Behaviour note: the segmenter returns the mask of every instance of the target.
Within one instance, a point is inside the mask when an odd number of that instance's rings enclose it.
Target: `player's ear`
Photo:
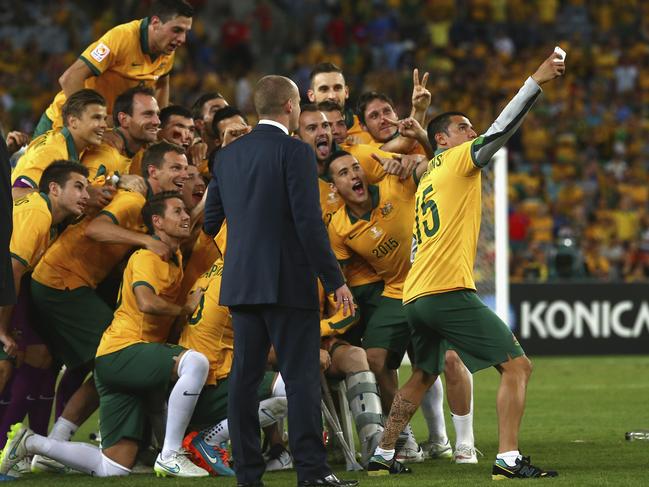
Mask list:
[[[439,132],[435,134],[434,138],[436,143],[438,147],[446,145],[447,139],[447,135],[443,132]]]
[[[332,182],[330,182],[329,185],[330,188],[333,193],[338,193],[338,189],[334,183]]]
[[[307,91],[307,96],[310,102],[313,103],[315,102],[315,94],[314,92],[310,87]]]

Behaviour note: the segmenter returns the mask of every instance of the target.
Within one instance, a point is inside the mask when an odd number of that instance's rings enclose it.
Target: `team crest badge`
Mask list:
[[[377,226],[374,226],[370,228],[370,234],[373,239],[379,239],[384,233],[384,232],[381,228]]]
[[[385,217],[389,214],[390,214],[393,209],[393,205],[389,202],[386,202],[384,206],[380,208],[381,215],[384,217]]]
[[[105,44],[100,42],[91,52],[91,57],[98,62],[102,61],[110,54],[110,49]]]

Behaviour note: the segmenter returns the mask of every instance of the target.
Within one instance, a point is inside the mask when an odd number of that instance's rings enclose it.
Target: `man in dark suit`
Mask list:
[[[0,232],[0,306],[14,304],[16,299],[13,278],[9,248],[12,230],[12,218],[13,202],[11,196],[11,189],[10,174],[11,170],[10,161],[10,153],[6,143],[2,134],[0,132],[0,228],[3,228]]]
[[[234,332],[234,357],[229,382],[228,418],[237,478],[240,486],[260,486],[265,467],[261,451],[256,397],[265,367],[270,345],[274,346],[280,371],[286,384],[288,403],[289,442],[295,462],[299,486],[354,486],[358,482],[340,480],[331,473],[322,441],[321,396],[319,373],[319,307],[317,291],[317,277],[321,280],[327,292],[335,292],[337,302],[349,313],[354,313],[353,299],[331,249],[320,211],[315,153],[308,145],[288,135],[297,128],[300,112],[298,88],[290,79],[279,76],[265,76],[256,85],[254,101],[260,122],[250,133],[236,140],[218,152],[207,196],[204,227],[208,234],[215,235],[227,217],[227,240],[220,303],[231,308]]]

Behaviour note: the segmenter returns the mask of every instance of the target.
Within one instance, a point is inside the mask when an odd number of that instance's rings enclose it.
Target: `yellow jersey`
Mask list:
[[[157,56],[150,54],[148,42],[148,33],[149,19],[145,18],[116,26],[107,32],[98,40],[89,45],[79,58],[86,64],[94,76],[89,77],[84,83],[84,88],[89,88],[97,91],[106,99],[108,116],[112,113],[113,104],[117,96],[130,88],[137,86],[144,86],[154,88],[158,79],[170,73],[174,63],[174,53],[168,55],[162,54]],[[66,99],[64,92],[60,91],[45,112],[47,116],[53,123],[53,128],[62,127],[62,107]]]
[[[374,184],[382,180],[386,175],[382,165],[373,158],[372,154],[385,158],[392,158],[394,153],[384,151],[374,145],[366,144],[341,144],[340,148],[350,153],[359,163],[363,169],[369,184]]]
[[[97,357],[115,352],[137,343],[162,343],[166,342],[175,318],[171,316],[154,315],[141,312],[137,304],[134,289],[139,286],[146,286],[152,289],[156,295],[170,302],[175,302],[179,291],[182,278],[182,256],[179,250],[175,253],[175,257],[166,262],[153,252],[146,249],[140,249],[131,256],[124,272],[122,283],[118,297],[118,307],[114,314],[113,321],[103,334],[96,353]]]
[[[481,220],[481,170],[474,163],[471,150],[473,141],[468,141],[458,146],[437,153],[429,163],[426,171],[420,181],[416,195],[415,222],[413,228],[413,248],[414,260],[404,286],[404,304],[423,296],[461,289],[476,289],[473,275],[473,271]]]
[[[46,194],[34,192],[13,201],[13,230],[10,242],[10,250],[11,256],[22,264],[29,270],[33,269],[41,258],[56,235],[55,229],[52,225],[51,202]]]
[[[181,291],[179,295],[179,302],[183,302],[191,288],[199,277],[204,273],[209,271],[213,264],[220,255],[219,249],[215,243],[214,239],[207,235],[204,231],[200,230],[199,234],[194,244],[186,263]]]
[[[51,163],[57,160],[70,160],[78,163],[82,154],[78,154],[72,136],[67,128],[65,127],[60,130],[52,130],[45,133],[34,139],[27,148],[24,155],[19,159],[16,166],[12,172],[12,185],[32,188],[37,189],[43,172]]]
[[[111,270],[116,267],[133,247],[125,244],[110,244],[102,243],[85,236],[85,230],[92,219],[87,217],[78,223],[68,227],[47,251],[35,269],[32,278],[38,282],[49,287],[62,290],[70,290],[85,286],[94,288],[107,277]],[[143,233],[147,231],[140,213],[145,203],[145,198],[142,194],[119,189],[113,199],[100,213],[108,216],[117,224],[124,228]]]
[[[357,115],[353,114],[351,110],[347,109],[344,114],[346,123],[348,129],[347,134],[348,137],[352,137],[355,143],[362,144],[368,143],[373,140],[372,136],[368,132],[363,129],[359,119]]]
[[[402,299],[403,284],[410,267],[410,248],[412,233],[414,198],[416,187],[414,176],[401,182],[397,176],[389,176],[377,184],[368,186],[372,204],[372,208],[367,214],[360,218],[355,217],[346,206],[335,214],[328,229],[332,247],[336,256],[339,261],[346,261],[355,255],[360,257],[372,267],[376,273],[385,283],[383,295],[391,298]]]
[[[234,340],[231,315],[228,308],[219,304],[220,291],[223,268],[223,260],[219,258],[195,283],[191,290],[206,289],[196,310],[183,329],[178,345],[201,352],[208,358],[210,366],[206,385],[214,385],[218,381],[228,376],[232,365]]]
[[[129,174],[132,160],[135,154],[122,153],[110,144],[104,142],[100,145],[87,148],[80,162],[89,169],[89,181],[93,182],[102,176],[106,177],[116,173],[122,175]]]
[[[360,317],[358,310],[354,316],[349,313],[346,317],[343,313],[343,306],[335,313],[331,314],[330,311],[336,308],[337,304],[333,293],[326,295],[320,279],[318,281],[319,304],[320,310],[320,323],[321,337],[325,337],[339,335],[344,333],[359,321]]]

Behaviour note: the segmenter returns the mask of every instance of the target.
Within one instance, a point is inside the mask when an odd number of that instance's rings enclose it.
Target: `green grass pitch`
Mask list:
[[[635,429],[649,429],[649,356],[629,356],[624,357],[542,358],[534,360],[535,368],[528,391],[527,409],[523,422],[520,445],[524,454],[531,455],[534,463],[559,470],[560,478],[529,481],[535,484],[599,486],[620,485],[648,485],[649,441],[626,442],[624,432]],[[376,487],[471,486],[493,485],[490,476],[491,464],[497,451],[495,398],[499,374],[494,370],[486,370],[475,375],[475,431],[476,445],[484,454],[478,465],[454,465],[445,460],[432,460],[412,465],[413,475],[370,478],[364,473],[346,473],[342,465],[333,465],[339,476],[360,479],[360,485]],[[128,478],[100,479],[71,474],[65,476],[43,475],[25,476],[13,485],[28,486],[150,486],[235,486],[235,480],[227,478],[189,479],[157,479],[151,475],[134,475]],[[268,487],[296,486],[295,472],[267,474],[263,480]],[[417,438],[423,441],[427,433],[421,414],[417,413],[413,425]],[[92,419],[77,433],[77,439],[87,439],[90,432],[97,427]],[[453,441],[452,421],[447,417],[447,429]],[[406,380],[410,370],[403,367],[400,380]]]

